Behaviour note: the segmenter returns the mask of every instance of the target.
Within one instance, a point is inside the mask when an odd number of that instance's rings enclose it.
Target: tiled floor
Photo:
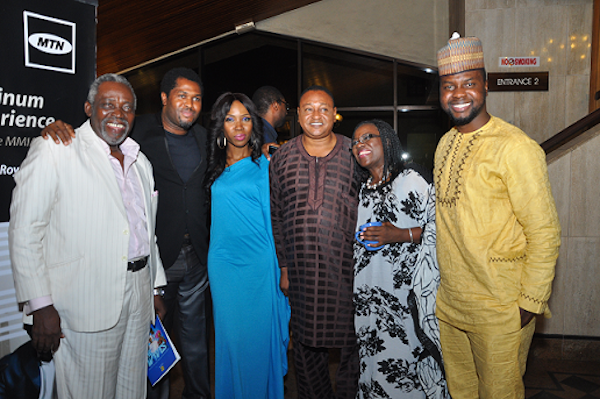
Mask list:
[[[540,339],[534,338],[525,375],[525,398],[530,399],[600,399],[600,358],[590,354],[582,355],[586,360],[572,360],[556,359],[563,356],[554,356],[542,352],[538,357],[536,347],[540,347]],[[170,399],[180,399],[183,387],[183,381],[180,368],[176,367],[173,371]],[[286,388],[285,399],[296,399],[296,381],[293,367],[290,363],[290,369],[285,384]],[[330,362],[330,374],[334,376],[338,361],[338,353],[332,350]],[[211,345],[211,374],[214,379],[214,349]]]
[[[600,399],[600,358],[595,350],[588,349],[576,357],[584,360],[570,360],[574,357],[559,352],[564,352],[565,343],[560,340],[554,341],[557,345],[548,344],[542,339],[536,337],[533,342],[524,379],[527,399]],[[180,399],[183,387],[183,380],[180,373],[180,369],[176,367],[172,374],[172,387],[170,399]],[[285,399],[296,399],[296,384],[293,367],[290,363],[290,369],[286,381],[286,388]],[[333,377],[337,366],[339,354],[332,350],[330,361],[330,372]],[[214,349],[211,344],[211,374],[214,379]],[[600,344],[597,340],[592,347],[597,348]]]
[[[528,369],[524,378],[526,389],[526,398],[531,399],[583,399],[600,398],[600,359],[596,361],[552,360],[540,358],[530,358],[528,364]]]

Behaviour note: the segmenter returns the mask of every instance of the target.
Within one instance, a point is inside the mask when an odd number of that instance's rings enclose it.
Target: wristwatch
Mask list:
[[[154,288],[154,296],[159,296],[164,297],[165,289],[161,287],[157,288]]]

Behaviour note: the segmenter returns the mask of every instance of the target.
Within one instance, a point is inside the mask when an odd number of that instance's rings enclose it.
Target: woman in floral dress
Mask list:
[[[353,137],[352,152],[363,171],[363,181],[359,197],[357,229],[360,240],[374,242],[370,244],[354,243],[355,268],[354,299],[356,308],[355,327],[359,344],[360,372],[357,398],[449,398],[443,370],[438,325],[435,315],[435,299],[440,279],[435,250],[435,195],[431,179],[416,165],[405,166],[401,158],[402,148],[397,135],[390,125],[380,120],[364,121],[356,127]],[[373,226],[360,230],[360,226],[370,222],[381,222],[382,226]]]

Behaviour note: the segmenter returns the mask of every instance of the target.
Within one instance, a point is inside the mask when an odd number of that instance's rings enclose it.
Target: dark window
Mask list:
[[[413,64],[395,59],[284,36],[255,31],[240,35],[234,34],[201,45],[125,73],[132,84],[138,97],[138,114],[161,111],[159,87],[162,77],[167,70],[179,66],[188,67],[198,72],[203,80],[205,90],[203,100],[201,123],[207,127],[210,120],[210,110],[217,97],[225,91],[241,92],[251,96],[258,87],[268,85],[276,87],[282,92],[290,106],[287,122],[280,130],[280,140],[285,141],[300,134],[301,130],[297,122],[296,110],[300,91],[310,85],[318,84],[329,88],[334,95],[341,119],[333,129],[338,133],[350,136],[358,122],[368,119],[382,119],[395,127],[405,150],[414,161],[430,168],[433,166],[433,156],[438,140],[449,127],[447,116],[439,109],[437,72],[426,66]]]

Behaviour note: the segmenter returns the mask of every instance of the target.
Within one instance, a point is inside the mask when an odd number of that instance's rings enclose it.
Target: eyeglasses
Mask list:
[[[290,107],[289,103],[288,103],[284,100],[278,100],[277,103],[283,104],[285,107],[287,112],[288,110],[289,112]]]
[[[376,135],[371,133],[367,133],[356,140],[354,141],[352,141],[351,148],[353,148],[360,143],[362,143],[364,144],[371,140],[371,139],[376,137],[380,137],[380,135]]]

